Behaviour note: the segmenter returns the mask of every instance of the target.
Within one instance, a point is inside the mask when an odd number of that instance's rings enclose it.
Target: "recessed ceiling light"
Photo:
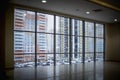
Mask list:
[[[87,10],[86,14],[90,14],[89,10],[88,12]]]
[[[46,0],[42,0],[42,3],[46,3],[47,1]]]
[[[118,19],[114,19],[115,22],[119,20]]]
[[[26,16],[26,14],[23,15]]]

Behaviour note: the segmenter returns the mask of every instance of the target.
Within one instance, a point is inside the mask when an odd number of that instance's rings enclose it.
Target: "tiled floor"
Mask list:
[[[91,62],[93,63],[88,63],[82,64],[84,63],[78,64],[67,65],[51,66],[43,66],[35,68],[15,68],[17,69],[7,71],[8,76],[9,77],[5,79],[8,80],[120,80],[120,63],[116,62],[103,62],[105,63],[97,62],[95,63]]]

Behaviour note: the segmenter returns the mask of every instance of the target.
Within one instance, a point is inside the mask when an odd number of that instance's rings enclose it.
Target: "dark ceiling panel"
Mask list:
[[[120,8],[120,0],[101,0],[104,2],[112,5]]]
[[[75,18],[79,18],[85,20],[83,19],[92,20],[103,22],[112,23],[116,22],[114,20],[114,19],[118,19],[117,23],[118,22],[120,22],[120,8],[117,9],[119,10],[115,10],[114,8],[114,10],[109,7],[110,8],[100,5],[99,5],[96,3],[92,1],[107,1],[105,2],[101,2],[104,3],[109,2],[110,5],[112,2],[113,4],[118,5],[120,1],[119,0],[47,0],[47,1],[46,5],[44,2],[44,4],[40,1],[42,0],[10,0],[10,3],[23,6],[34,8],[35,8],[45,11],[43,10],[50,12],[51,14],[71,16],[73,19],[73,17]],[[86,12],[88,12],[89,10],[90,14],[86,14]],[[112,1],[110,2],[108,1]]]
[[[113,9],[114,10],[120,11],[120,7],[119,3],[120,5],[120,0],[89,0],[87,1],[93,2],[102,6]]]

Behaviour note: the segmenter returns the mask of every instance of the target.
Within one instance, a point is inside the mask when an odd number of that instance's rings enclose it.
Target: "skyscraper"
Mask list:
[[[42,60],[46,60],[46,54],[44,53],[47,53],[47,40],[46,42],[47,37],[45,33],[46,32],[47,24],[47,15],[40,13],[38,13],[37,16],[37,32],[41,32],[39,33],[37,33],[37,54],[38,52],[37,57],[38,61]]]
[[[60,17],[59,18],[59,28],[60,26],[59,33],[64,35],[59,35],[59,41],[60,49],[60,53],[64,53],[65,54],[60,54],[64,57],[68,57],[69,45],[69,41],[68,43],[69,39],[69,35],[68,37],[69,33],[69,24],[68,26],[69,22],[69,19],[68,18]]]

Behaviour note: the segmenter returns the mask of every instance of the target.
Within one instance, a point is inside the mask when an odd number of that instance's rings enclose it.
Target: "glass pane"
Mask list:
[[[82,30],[83,32],[82,27],[82,21],[74,19],[72,19],[72,35],[82,35]]]
[[[69,36],[63,35],[56,35],[56,53],[69,53]]]
[[[94,23],[89,22],[85,22],[85,36],[95,37],[94,36]]]
[[[34,67],[35,65],[35,61],[34,63],[35,57],[36,56],[32,53],[24,53],[26,54],[20,53],[15,53],[14,56],[14,64],[15,62],[14,67],[16,68],[29,67]]]
[[[103,32],[104,34],[103,29],[103,24],[96,24],[96,37],[103,37]]]
[[[104,50],[103,45],[103,39],[96,38],[96,52],[103,52],[103,48]]]
[[[61,54],[56,54],[56,65],[65,64],[69,64],[69,54],[65,53],[63,54],[59,53]]]
[[[82,52],[82,37],[74,36],[72,36],[72,53]]]
[[[94,52],[94,38],[85,38],[85,52]]]
[[[96,53],[96,61],[103,61],[103,53]]]
[[[19,32],[15,31],[14,34],[14,53],[35,53],[35,37],[34,33],[26,32]]]
[[[69,18],[62,17],[56,16],[56,33],[61,34],[67,34],[68,36],[69,32]]]
[[[35,51],[35,37],[34,33],[26,32],[19,32],[15,31],[14,34],[14,59],[15,63],[14,66],[17,67],[30,67],[34,66],[34,59],[35,55],[34,57],[35,53],[34,55]]]
[[[72,55],[72,59],[71,63],[81,63],[82,61],[82,53],[73,53]]]
[[[37,30],[38,32],[42,32],[53,33],[54,31],[54,16],[52,15],[45,14],[41,13],[37,13]]]
[[[47,54],[49,53],[45,54],[47,53],[41,54],[42,53],[37,53],[37,65],[39,66],[43,66],[54,65],[54,59],[53,54]]]
[[[37,48],[37,53],[53,53],[54,52],[53,47],[54,47],[53,38],[53,34],[47,34],[41,33],[37,33],[37,46],[36,44]]]
[[[85,62],[93,62],[94,60],[94,53],[92,53],[86,52],[85,55]]]
[[[15,9],[14,16],[14,30],[18,30],[31,31],[35,31],[35,12],[27,11],[25,10]]]

